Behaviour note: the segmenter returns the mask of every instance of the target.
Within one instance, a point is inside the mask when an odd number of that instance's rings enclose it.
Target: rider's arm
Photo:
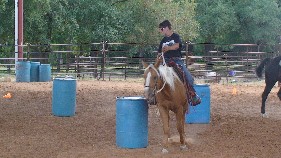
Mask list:
[[[162,48],[162,52],[164,52],[164,53],[170,50],[177,50],[179,47],[179,43],[176,43],[171,46],[165,46]]]

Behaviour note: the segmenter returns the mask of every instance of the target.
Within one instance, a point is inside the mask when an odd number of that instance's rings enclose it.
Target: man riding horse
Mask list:
[[[167,66],[173,67],[174,69],[178,74],[181,79],[185,84],[187,91],[190,95],[188,95],[187,94],[189,103],[190,103],[194,106],[201,103],[201,99],[197,96],[193,87],[194,80],[192,76],[186,67],[181,59],[181,52],[182,44],[180,36],[172,31],[171,24],[167,19],[159,24],[159,30],[164,36],[159,45],[158,51],[158,55],[163,53],[165,62],[169,65]]]

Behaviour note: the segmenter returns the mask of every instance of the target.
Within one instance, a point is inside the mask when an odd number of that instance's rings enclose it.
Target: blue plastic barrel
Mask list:
[[[31,66],[30,71],[30,82],[38,82],[39,80],[39,68],[40,62],[30,62]]]
[[[186,113],[186,118],[185,122],[187,123],[194,124],[199,124],[210,123],[210,90],[209,85],[205,84],[200,84],[202,85],[197,84],[199,85],[194,85],[194,87],[198,96],[201,98],[201,102],[199,105],[195,106],[190,106],[189,104],[189,110],[187,114]]]
[[[76,105],[76,79],[68,78],[55,78],[53,82],[52,102],[52,111],[53,115],[58,116],[63,116],[61,117],[68,116],[73,116],[75,115]]]
[[[146,99],[143,97],[117,97],[116,100],[116,143],[118,147],[125,148],[143,148],[148,146],[148,105]]]
[[[17,61],[16,64],[16,82],[30,82],[30,68],[31,66],[29,61]]]
[[[51,69],[50,64],[41,64],[39,67],[39,82],[46,82],[51,81]]]

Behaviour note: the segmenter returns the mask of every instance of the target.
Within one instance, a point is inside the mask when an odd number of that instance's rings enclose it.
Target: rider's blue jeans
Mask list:
[[[180,59],[182,58],[173,58],[171,59],[165,59],[165,61],[173,60],[175,63],[181,65],[183,70],[185,74],[185,76],[188,82],[193,86],[194,82],[194,79],[191,74],[188,70],[184,64],[184,62]]]

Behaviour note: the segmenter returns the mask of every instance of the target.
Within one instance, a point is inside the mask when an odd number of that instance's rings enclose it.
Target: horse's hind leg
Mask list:
[[[170,137],[169,122],[169,110],[160,105],[158,105],[158,110],[159,108],[160,115],[163,125],[164,136],[163,143],[163,147],[162,152],[164,153],[168,153],[168,140]]]
[[[267,99],[268,95],[273,87],[275,85],[276,81],[275,82],[271,81],[266,81],[266,85],[263,93],[262,94],[262,100],[261,113],[264,114],[265,114],[265,103]]]

